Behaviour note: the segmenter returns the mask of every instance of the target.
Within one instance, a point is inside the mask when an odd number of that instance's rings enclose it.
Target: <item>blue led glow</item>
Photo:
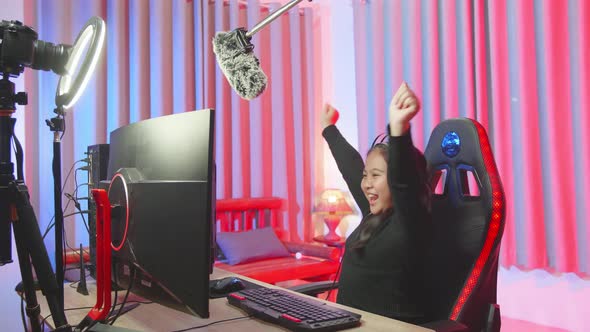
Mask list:
[[[461,144],[459,135],[455,132],[453,131],[449,131],[451,132],[446,133],[442,141],[441,147],[443,152],[447,157],[452,158],[456,156],[459,153]]]

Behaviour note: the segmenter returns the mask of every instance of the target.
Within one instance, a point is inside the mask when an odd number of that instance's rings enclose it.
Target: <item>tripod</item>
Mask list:
[[[12,116],[16,109],[15,104],[24,105],[28,103],[26,93],[22,92],[15,94],[14,83],[9,81],[9,73],[4,72],[0,81],[0,224],[9,226],[3,227],[0,231],[9,231],[8,236],[0,237],[10,239],[10,226],[13,226],[15,239],[26,302],[26,311],[31,323],[32,331],[42,331],[39,318],[40,310],[35,291],[31,263],[35,270],[42,292],[46,299],[56,327],[55,331],[71,331],[64,313],[64,309],[59,300],[59,288],[39,229],[34,211],[29,200],[29,194],[22,175],[22,149],[14,134],[14,128],[16,121]],[[15,138],[17,159],[18,179],[14,177],[14,165],[11,160],[11,142]],[[1,264],[11,262],[10,257],[3,257]],[[10,243],[8,249],[8,254],[3,256],[10,256]]]

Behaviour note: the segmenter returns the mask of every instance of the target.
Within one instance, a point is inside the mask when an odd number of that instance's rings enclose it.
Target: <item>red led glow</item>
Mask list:
[[[450,318],[453,320],[457,320],[467,300],[470,296],[474,288],[496,242],[503,221],[504,209],[504,196],[495,161],[491,149],[486,131],[478,122],[471,120],[478,132],[479,140],[485,167],[489,176],[490,182],[492,189],[492,210],[491,219],[487,235],[481,252],[468,278],[452,311]]]
[[[109,186],[109,194],[114,181],[118,178],[122,181],[123,186],[125,194],[126,209],[125,214],[125,227],[123,235],[120,242],[118,246],[115,246],[111,241],[111,246],[113,250],[118,251],[122,248],[126,240],[128,230],[129,226],[129,193],[126,181],[122,174],[119,173],[115,174]]]

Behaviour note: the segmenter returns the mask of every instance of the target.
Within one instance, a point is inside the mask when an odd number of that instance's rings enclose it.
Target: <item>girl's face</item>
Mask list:
[[[365,168],[363,172],[363,178],[361,183],[361,187],[370,204],[370,213],[377,215],[393,207],[391,193],[388,185],[387,174],[387,162],[379,151],[374,150],[368,154],[366,161]]]

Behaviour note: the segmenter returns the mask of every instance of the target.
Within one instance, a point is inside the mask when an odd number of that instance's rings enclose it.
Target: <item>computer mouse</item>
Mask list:
[[[245,287],[244,283],[239,279],[235,277],[226,277],[219,280],[213,285],[212,290],[216,293],[221,294],[235,292],[244,289]]]

